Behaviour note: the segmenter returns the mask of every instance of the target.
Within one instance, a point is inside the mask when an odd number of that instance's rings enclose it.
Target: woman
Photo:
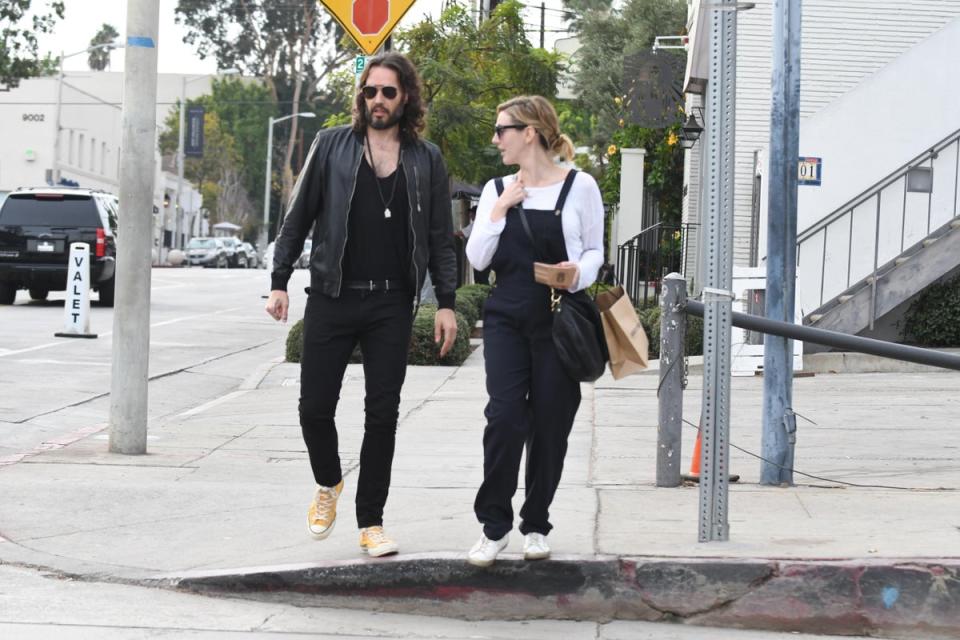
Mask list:
[[[603,260],[603,206],[599,190],[592,176],[558,166],[556,158],[572,159],[573,147],[569,138],[560,132],[556,111],[547,100],[539,96],[521,96],[499,105],[493,142],[500,151],[504,165],[519,165],[518,173],[487,183],[479,201],[475,222],[465,250],[475,270],[493,268],[497,283],[484,309],[484,353],[489,401],[485,410],[487,424],[484,434],[484,479],[473,506],[484,532],[468,554],[470,564],[488,567],[507,544],[513,524],[512,498],[516,490],[521,456],[526,445],[525,500],[520,513],[520,531],[524,536],[524,559],[531,560],[547,558],[551,552],[545,536],[552,530],[547,514],[561,476],[568,438],[580,400],[579,383],[564,372],[553,344],[549,287],[535,282],[533,262],[544,262],[575,269],[569,291],[580,292],[594,282]],[[530,227],[529,236],[520,217],[520,204]]]

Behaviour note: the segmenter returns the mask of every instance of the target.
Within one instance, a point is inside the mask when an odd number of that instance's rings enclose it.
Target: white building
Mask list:
[[[960,0],[804,0],[802,20],[800,156],[820,159],[821,185],[801,185],[798,198],[798,305],[806,323],[847,332],[894,338],[893,325],[913,297],[924,287],[955,272],[960,264],[960,233],[951,233],[957,227],[960,127]],[[771,99],[772,0],[756,0],[754,9],[738,12],[736,94],[734,264],[741,267],[763,265],[766,241],[767,174]],[[686,83],[689,108],[703,124],[701,97],[709,80],[709,3],[691,2],[689,62]],[[703,166],[702,143],[686,153],[684,222],[699,224]],[[688,279],[700,280],[702,246],[694,245],[685,262]]]
[[[0,95],[0,127],[4,133],[0,141],[0,192],[8,192],[19,187],[53,184],[59,178],[67,184],[119,194],[119,183],[123,76],[123,72],[67,71],[60,88],[57,76],[23,80],[19,87]],[[156,176],[154,181],[155,247],[160,245],[161,229],[167,229],[167,243],[174,233],[177,177],[174,166],[167,171],[162,167],[158,148],[155,144]],[[180,98],[183,76],[176,74],[159,74],[156,119],[159,134],[170,111]],[[202,221],[200,193],[188,182],[184,180],[182,200],[187,220],[193,220],[196,234]],[[200,77],[185,84],[187,99],[209,93],[211,81],[209,77]],[[59,145],[55,144],[57,125],[58,88],[60,90]]]

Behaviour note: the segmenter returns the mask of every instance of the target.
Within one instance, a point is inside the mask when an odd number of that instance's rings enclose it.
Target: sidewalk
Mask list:
[[[880,631],[923,637],[960,637],[960,520],[956,499],[960,484],[959,373],[822,374],[794,380],[794,410],[817,424],[798,419],[796,468],[824,479],[795,476],[795,488],[760,487],[758,459],[731,448],[730,471],[741,476],[729,496],[730,542],[698,544],[699,488],[655,489],[657,376],[645,375],[587,385],[570,442],[564,477],[551,512],[554,561],[525,564],[520,556],[521,536],[515,532],[503,561],[487,572],[466,566],[465,551],[480,534],[471,506],[481,478],[485,393],[481,347],[461,368],[410,367],[404,389],[392,487],[384,521],[403,552],[392,559],[369,560],[359,553],[352,509],[362,428],[362,367],[350,364],[337,417],[346,483],[336,530],[329,539],[317,543],[306,532],[305,515],[313,487],[297,416],[299,366],[283,363],[261,369],[239,389],[152,426],[146,456],[132,457],[107,453],[106,432],[92,433],[66,445],[0,468],[0,563],[38,566],[85,579],[168,586],[289,601],[479,617],[629,618],[829,633]],[[759,454],[762,378],[732,379],[731,442]],[[698,422],[702,378],[692,374],[685,398],[685,419]],[[684,432],[683,469],[688,465],[696,430]]]

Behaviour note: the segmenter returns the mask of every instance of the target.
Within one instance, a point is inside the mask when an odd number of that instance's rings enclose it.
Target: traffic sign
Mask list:
[[[413,4],[415,0],[319,0],[365,53],[371,55],[379,49],[400,20]]]

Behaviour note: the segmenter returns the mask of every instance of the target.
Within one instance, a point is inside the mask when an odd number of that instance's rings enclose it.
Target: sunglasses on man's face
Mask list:
[[[393,86],[383,86],[365,85],[361,90],[365,99],[370,100],[374,99],[379,91],[387,100],[392,100],[396,98],[398,94],[398,88]]]
[[[522,124],[508,124],[506,125],[496,125],[494,128],[496,137],[500,139],[504,130],[514,129],[521,130],[527,128],[528,125]]]

